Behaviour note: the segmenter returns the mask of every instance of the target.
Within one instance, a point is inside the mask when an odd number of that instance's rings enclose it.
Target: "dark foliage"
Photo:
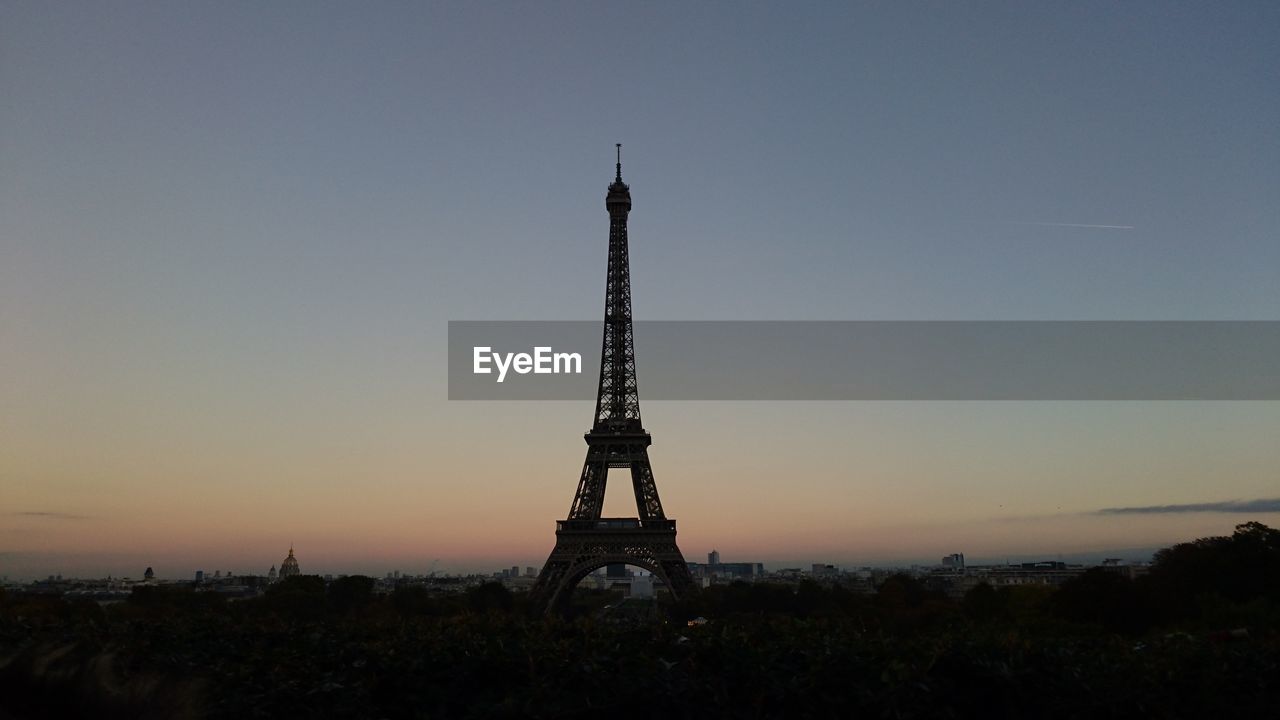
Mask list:
[[[331,607],[341,615],[367,606],[373,599],[374,580],[366,576],[357,575],[340,578],[329,584],[327,592],[329,602]]]
[[[514,605],[512,593],[499,583],[486,583],[470,589],[466,593],[468,608],[476,612],[510,612]]]
[[[1009,588],[996,589],[987,583],[983,582],[974,587],[965,594],[961,604],[961,611],[970,620],[976,623],[985,624],[1008,621],[1011,617],[1010,611],[1012,594]]]
[[[1159,551],[1155,557],[1151,573],[1147,579],[1156,615],[1161,622],[1168,622],[1203,617],[1206,605],[1220,605],[1219,598],[1230,603],[1260,602],[1275,607],[1280,606],[1280,532],[1255,521],[1237,526],[1232,536],[1203,538]]]
[[[1058,616],[1068,621],[1099,626],[1109,632],[1137,635],[1148,629],[1150,616],[1136,583],[1116,573],[1103,568],[1094,568],[1064,585],[1052,597],[1052,608]]]
[[[312,718],[673,717],[1101,718],[1270,716],[1280,700],[1280,644],[1274,620],[1274,531],[1250,524],[1231,537],[1202,540],[1162,552],[1150,576],[1134,581],[1104,569],[1088,573],[1059,589],[977,587],[955,602],[906,576],[891,577],[870,596],[816,583],[715,586],[653,618],[653,606],[619,601],[608,593],[581,593],[573,619],[541,617],[499,584],[486,584],[453,595],[408,585],[378,595],[370,578],[289,578],[258,599],[230,602],[194,588],[141,588],[126,602],[108,606],[12,593],[0,597],[0,717]],[[1169,587],[1192,593],[1193,603],[1167,603],[1161,596]],[[1247,582],[1219,570],[1224,564],[1262,575]],[[690,626],[685,620],[700,616],[710,621]],[[1241,625],[1211,625],[1224,617]]]

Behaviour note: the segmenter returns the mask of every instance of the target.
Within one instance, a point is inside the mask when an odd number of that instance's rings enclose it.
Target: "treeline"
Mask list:
[[[900,634],[968,625],[1012,625],[1052,632],[1111,633],[1134,637],[1160,630],[1208,631],[1241,628],[1280,628],[1280,531],[1252,521],[1238,526],[1232,536],[1204,538],[1158,551],[1148,573],[1135,579],[1109,568],[1094,568],[1056,589],[1036,584],[996,588],[981,583],[956,601],[929,585],[929,579],[892,575],[869,595],[842,586],[804,581],[798,584],[738,583],[708,588],[683,601],[662,606],[662,616],[679,624],[698,617],[725,620],[762,616],[853,621],[869,632]],[[229,601],[215,592],[197,592],[190,586],[139,586],[125,603],[105,608],[90,600],[64,601],[55,597],[0,594],[0,610],[10,622],[0,627],[10,642],[34,628],[80,622],[106,624],[111,618],[122,622],[221,615],[240,620],[288,623],[367,619],[376,623],[494,613],[531,620],[539,618],[538,608],[528,607],[526,594],[510,592],[498,583],[482,584],[458,593],[436,593],[421,585],[403,584],[387,595],[376,592],[373,578],[351,575],[327,583],[319,576],[290,577],[269,587],[261,598]],[[612,593],[579,590],[569,615],[590,616],[617,599]],[[22,617],[21,629],[11,624],[14,617]]]
[[[182,587],[141,587],[125,602],[110,606],[17,594],[0,597],[0,717],[374,717],[379,718],[598,717],[603,710],[620,717],[785,717],[870,715],[880,717],[1227,717],[1268,714],[1279,702],[1280,532],[1251,522],[1228,537],[1200,539],[1159,552],[1149,574],[1135,581],[1105,570],[1094,570],[1059,588],[979,586],[957,601],[908,576],[893,576],[868,596],[838,586],[741,584],[709,588],[682,603],[664,605],[658,621],[601,611],[617,599],[608,593],[582,591],[575,596],[575,617],[545,617],[496,583],[445,596],[410,584],[379,595],[371,578],[349,577],[327,583],[315,576],[293,577],[274,585],[260,598],[236,601]]]
[[[1157,551],[1149,574],[1132,581],[1101,569],[1094,569],[1063,586],[1049,598],[1052,610],[1064,620],[1095,626],[1107,631],[1134,636],[1161,629],[1205,630],[1251,626],[1255,631],[1280,629],[1280,531],[1255,522],[1238,525],[1232,536],[1204,538]],[[998,618],[1002,610],[997,602],[993,610]]]
[[[1062,631],[1105,632],[1134,636],[1161,629],[1204,630],[1245,626],[1280,627],[1280,531],[1255,522],[1238,526],[1232,536],[1205,538],[1159,551],[1147,574],[1131,580],[1120,568],[1094,568],[1056,589],[1036,584],[996,588],[981,583],[956,601],[929,585],[929,577],[890,576],[870,596],[839,585],[803,581],[798,584],[738,583],[708,588],[683,601],[665,606],[664,616],[679,623],[698,617],[724,619],[766,615],[811,619],[851,619],[876,632],[899,633],[938,629],[961,624],[1018,624]],[[376,593],[373,578],[352,575],[326,583],[321,577],[304,575],[288,578],[269,587],[263,598],[229,602],[212,592],[193,592],[189,587],[153,586],[137,587],[125,606],[114,611],[122,617],[144,618],[185,613],[233,612],[240,617],[273,617],[284,622],[361,617],[394,620],[496,613],[535,618],[539,609],[528,607],[526,594],[510,592],[495,582],[450,594],[433,593],[421,585],[403,584],[387,595]],[[579,591],[570,614],[588,615],[617,599],[611,593]],[[72,611],[55,602],[49,609],[64,615]],[[105,613],[87,602],[81,609],[91,614]]]
[[[836,584],[823,585],[807,580],[796,585],[739,583],[712,587],[669,609],[673,617],[684,620],[698,616],[721,618],[761,615],[778,615],[802,618],[850,618],[886,632],[904,632],[963,624],[1019,624],[1043,628],[1048,624],[1056,631],[1107,632],[1133,636],[1164,629],[1203,630],[1252,626],[1256,629],[1280,628],[1280,531],[1252,521],[1238,526],[1231,536],[1204,538],[1158,551],[1147,573],[1131,579],[1126,568],[1093,568],[1056,589],[1038,584],[996,588],[983,583],[968,591],[960,601],[953,601],[927,577],[920,579],[901,574],[888,577],[870,596]]]
[[[824,587],[808,580],[796,586],[739,583],[709,588],[677,609],[684,616],[728,617],[750,615],[782,615],[804,618],[852,618],[880,630],[899,633],[965,623],[1019,625],[1044,629],[1047,623],[1056,632],[1106,632],[1136,637],[1155,630],[1270,629],[1280,628],[1280,531],[1254,522],[1239,525],[1231,536],[1205,538],[1158,551],[1148,573],[1131,580],[1122,568],[1093,568],[1056,589],[1040,585],[993,587],[983,583],[968,591],[960,601],[953,601],[943,592],[929,587],[929,577],[920,580],[904,575],[892,575],[870,595],[854,593],[837,584]]]

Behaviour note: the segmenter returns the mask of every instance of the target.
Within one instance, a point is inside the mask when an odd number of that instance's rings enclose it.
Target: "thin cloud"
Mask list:
[[[40,511],[22,511],[11,513],[12,516],[50,519],[59,520],[81,520],[88,519],[88,516],[69,513]]]
[[[1093,224],[1079,223],[1042,222],[1026,221],[1007,221],[999,224],[1012,225],[1050,227],[1081,228],[1096,229],[1123,230],[1133,230],[1137,226],[1127,225]]]
[[[1273,513],[1280,512],[1280,498],[1243,501],[1229,501],[1170,505],[1109,508],[1098,510],[1094,514],[1110,515],[1207,513]]]

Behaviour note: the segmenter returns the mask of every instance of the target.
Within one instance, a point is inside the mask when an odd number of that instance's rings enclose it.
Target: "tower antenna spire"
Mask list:
[[[616,180],[621,183],[621,169],[620,152],[621,144],[616,142],[617,161],[616,168]]]

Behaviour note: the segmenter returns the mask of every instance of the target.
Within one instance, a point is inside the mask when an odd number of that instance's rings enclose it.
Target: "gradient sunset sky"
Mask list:
[[[609,225],[603,202],[618,141],[632,192],[631,257],[636,319],[817,320],[1280,320],[1280,3],[736,3],[158,3],[0,2],[0,574],[14,579],[53,574],[188,577],[197,569],[263,573],[294,545],[304,572],[456,571],[542,564],[578,481],[591,402],[451,402],[446,399],[446,322],[465,319],[600,319]],[[856,565],[924,561],[961,551],[972,561],[1153,547],[1230,530],[1239,521],[1280,522],[1280,500],[1241,508],[1217,503],[1280,499],[1280,402],[644,402],[644,347],[638,348],[639,380],[657,484],[690,561],[718,548],[725,560]],[[605,511],[633,515],[629,486],[614,482]]]

